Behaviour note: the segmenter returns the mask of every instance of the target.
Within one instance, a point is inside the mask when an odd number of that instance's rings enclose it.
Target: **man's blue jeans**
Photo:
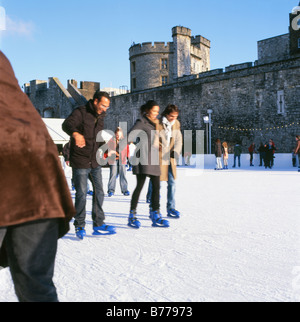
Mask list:
[[[93,185],[93,191],[94,189],[93,197],[92,212],[93,226],[96,227],[102,226],[104,224],[105,216],[103,209],[104,194],[102,178],[102,169],[100,165],[96,168],[82,169],[73,169],[73,179],[76,192],[75,199],[75,204],[76,212],[74,224],[75,227],[85,227],[86,211],[87,187],[88,178],[90,178]]]
[[[175,198],[176,186],[176,182],[173,175],[171,166],[170,164],[168,171],[168,180],[167,185],[168,183],[167,190],[167,210],[175,209]],[[151,180],[149,183],[147,195],[147,199],[150,200],[151,200],[152,192],[152,187]]]
[[[175,200],[176,184],[172,171],[171,165],[170,164],[168,172],[168,176],[167,201],[167,210],[174,209],[175,209]]]
[[[113,165],[110,165],[110,177],[108,185],[108,192],[113,192],[114,194],[116,187],[117,175],[119,175],[120,185],[121,191],[123,194],[128,191],[128,183],[126,177],[126,169],[125,165],[121,164],[120,163],[118,159]]]
[[[59,234],[59,223],[58,219],[45,219],[8,227],[0,227],[0,246],[4,248],[10,269],[15,288],[15,292],[20,302],[58,302],[58,300],[55,286],[53,282],[54,266],[57,248],[57,242]]]

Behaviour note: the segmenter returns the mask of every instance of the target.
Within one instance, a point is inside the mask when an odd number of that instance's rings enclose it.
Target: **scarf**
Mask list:
[[[162,120],[162,122],[166,136],[167,141],[167,145],[169,148],[170,144],[170,143],[172,135],[172,127],[175,123],[175,120],[171,122],[170,123],[166,117],[163,117]]]

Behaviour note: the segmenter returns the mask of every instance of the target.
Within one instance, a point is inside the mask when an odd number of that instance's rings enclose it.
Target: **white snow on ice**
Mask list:
[[[138,208],[138,217],[143,225],[138,231],[126,226],[131,197],[121,195],[119,185],[114,198],[105,197],[104,209],[106,213],[106,223],[117,226],[117,234],[109,236],[92,236],[91,197],[88,197],[87,236],[82,242],[75,238],[73,223],[70,231],[59,243],[54,279],[61,302],[144,302],[255,301],[282,301],[287,302],[300,300],[299,213],[300,204],[299,200],[300,174],[291,168],[287,171],[266,170],[256,167],[247,170],[231,169],[226,171],[202,170],[193,168],[179,167],[177,185],[177,207],[182,213],[180,220],[170,219],[170,228],[153,228],[148,215],[148,205],[145,200],[147,185],[145,185]],[[0,271],[0,302],[17,302],[8,268]],[[165,217],[166,191],[166,184],[162,182],[161,197],[161,209]],[[129,189],[132,193],[135,186],[135,176],[128,172]],[[106,167],[103,171],[103,181],[106,192],[109,172]]]

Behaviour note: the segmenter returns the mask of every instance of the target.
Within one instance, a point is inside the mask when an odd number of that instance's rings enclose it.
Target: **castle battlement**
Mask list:
[[[172,28],[172,37],[174,37],[178,35],[184,36],[191,37],[191,29],[184,27],[180,26],[176,26]]]
[[[162,53],[160,52],[166,53],[170,52],[172,43],[168,42],[169,43],[161,42],[144,42],[140,44],[136,44],[130,47],[129,52],[130,53],[130,57],[137,55],[145,54],[150,53]]]
[[[46,90],[48,89],[48,81],[40,80],[33,80],[28,83],[24,84],[25,92],[27,93]]]
[[[200,35],[195,35],[197,36],[192,36],[191,40],[191,44],[195,46],[200,47],[201,44],[210,48],[211,48],[211,41],[204,37]]]
[[[68,86],[66,89],[57,77],[49,77],[48,81],[42,80],[33,80],[28,83],[24,84],[24,91],[28,96],[42,117],[61,117],[61,115],[69,115],[73,109],[77,106],[86,104],[87,100],[92,98],[96,90],[100,89],[100,82],[92,82],[86,81],[80,82],[80,88],[77,88],[77,81],[73,79],[68,80]]]

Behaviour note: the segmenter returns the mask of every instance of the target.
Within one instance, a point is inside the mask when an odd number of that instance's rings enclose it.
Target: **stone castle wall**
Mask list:
[[[260,64],[262,64],[281,60],[288,59],[290,55],[290,36],[289,34],[285,34],[285,35],[274,37],[268,39],[262,40],[258,42],[258,60]]]
[[[119,96],[112,98],[111,105],[106,121],[107,127],[113,129],[119,126],[119,122],[127,122],[129,129],[139,116],[139,107],[148,100],[155,99],[163,110],[170,103],[177,104],[181,111],[180,118],[183,130],[206,130],[203,118],[209,109],[213,110],[212,118],[213,122],[212,133],[212,140],[219,138],[227,141],[232,145],[237,142],[241,141],[245,154],[253,140],[258,146],[261,142],[265,143],[270,138],[274,139],[279,152],[284,153],[292,152],[295,144],[295,135],[300,134],[300,58],[296,58],[283,61],[249,67],[249,63],[230,66],[224,70],[220,69],[188,78],[177,83],[126,95]],[[280,105],[284,110],[279,110]],[[279,96],[280,92],[284,96]]]
[[[62,84],[57,77],[50,77],[48,81],[40,80],[34,80],[29,82],[31,83],[24,84],[24,91],[27,95],[42,117],[60,118],[64,118],[70,114],[77,106],[84,105],[88,100],[92,98],[96,90],[100,90],[100,83],[94,82],[80,82],[80,88],[77,88],[77,80],[69,80],[67,90]]]
[[[59,80],[54,77],[52,77],[47,80],[49,81],[34,80],[29,83],[31,84],[25,84],[25,92],[42,117],[46,117],[59,118],[63,115],[67,115],[71,113],[73,109],[76,104],[76,102],[70,94],[63,86]]]

